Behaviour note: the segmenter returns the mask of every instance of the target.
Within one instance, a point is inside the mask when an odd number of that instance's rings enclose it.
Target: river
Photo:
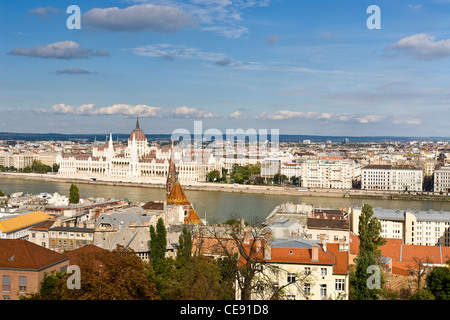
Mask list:
[[[302,203],[313,204],[317,207],[328,208],[347,208],[351,206],[361,206],[365,203],[369,203],[374,207],[380,207],[392,209],[429,210],[438,210],[450,211],[450,202],[428,201],[361,199],[304,196],[298,195],[279,195],[207,191],[184,190],[188,198],[193,204],[202,219],[206,218],[207,222],[221,222],[233,216],[241,217],[247,220],[255,218],[265,218],[277,205],[289,201],[296,203]],[[90,197],[130,199],[133,202],[144,202],[164,199],[165,189],[148,187],[120,186],[104,185],[93,182],[88,184],[83,183],[77,184],[80,191],[80,196],[85,198]],[[69,196],[70,183],[32,180],[13,178],[2,176],[0,180],[0,189],[7,194],[18,192],[37,194],[43,192],[52,193],[57,192],[63,195]]]

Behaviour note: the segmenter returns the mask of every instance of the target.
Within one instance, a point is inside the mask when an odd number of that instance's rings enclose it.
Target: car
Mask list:
[[[308,189],[306,188],[299,188],[298,191],[308,191]]]

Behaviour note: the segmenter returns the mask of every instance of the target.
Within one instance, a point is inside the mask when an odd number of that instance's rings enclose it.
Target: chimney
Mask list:
[[[318,261],[318,256],[319,246],[317,244],[313,244],[311,250],[311,260],[314,261]]]
[[[322,247],[322,248],[325,252],[327,251],[326,244],[326,234],[320,234],[320,243]]]

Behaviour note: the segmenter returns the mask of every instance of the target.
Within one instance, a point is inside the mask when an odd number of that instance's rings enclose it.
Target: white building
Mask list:
[[[380,165],[370,165],[362,168],[361,181],[361,189],[366,190],[401,191],[422,191],[423,179],[423,170],[420,168],[404,166]]]
[[[349,290],[348,252],[339,250],[339,244],[328,244],[292,238],[288,239],[275,239],[262,247],[264,264],[262,265],[261,272],[256,274],[254,280],[257,288],[252,293],[252,299],[264,300],[273,298],[275,294],[279,294],[278,298],[290,300],[348,300]],[[241,294],[237,291],[237,297]]]
[[[434,171],[434,192],[437,192],[450,193],[450,166],[446,166],[438,169]]]
[[[319,159],[317,160],[306,160],[302,162],[301,186],[309,188],[328,188],[351,189],[353,181],[359,179],[361,172],[361,165],[352,160],[331,160]]]
[[[206,174],[212,170],[221,169],[220,163],[210,160],[204,161],[203,157],[196,157],[196,159],[191,159],[191,154],[186,154],[184,150],[178,146],[174,148],[168,148],[165,150],[158,146],[149,146],[147,139],[143,131],[139,127],[139,122],[137,121],[136,127],[129,136],[127,148],[121,148],[114,146],[111,133],[109,140],[108,145],[96,146],[92,149],[92,153],[86,154],[62,154],[57,157],[57,163],[60,167],[57,175],[75,177],[94,178],[98,179],[140,182],[150,182],[165,183],[169,168],[169,159],[172,151],[175,164],[180,182],[185,184],[194,183],[200,181],[206,181]]]
[[[385,238],[398,239],[402,239],[404,244],[435,246],[450,246],[450,211],[435,211],[431,210],[425,211],[419,210],[415,211],[409,210],[397,210],[381,208],[373,208],[374,216],[380,221],[382,228],[382,236]],[[359,218],[362,208],[352,207],[349,210],[351,232],[358,234],[358,228]]]
[[[302,175],[302,167],[301,163],[289,162],[290,163],[285,163],[281,164],[281,168],[280,173],[282,175],[284,175],[289,178],[294,177],[298,178],[299,177]]]

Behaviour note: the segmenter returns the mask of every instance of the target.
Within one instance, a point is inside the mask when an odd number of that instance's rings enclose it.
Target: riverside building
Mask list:
[[[139,126],[139,120],[137,120],[136,127],[131,133],[128,139],[127,147],[119,147],[114,145],[111,133],[107,145],[94,146],[91,153],[79,154],[62,154],[58,156],[56,160],[59,167],[58,175],[73,178],[87,178],[116,181],[148,182],[165,183],[169,169],[169,159],[172,152],[180,182],[187,184],[202,181],[206,181],[206,174],[211,171],[216,169],[220,170],[221,166],[211,158],[206,161],[201,157],[194,159],[182,148],[166,148],[158,146],[150,146],[145,134]]]
[[[423,170],[420,168],[408,166],[378,165],[369,165],[363,168],[362,167],[361,180],[361,189],[366,190],[397,191],[422,191],[423,179]]]
[[[382,228],[382,237],[392,239],[402,239],[404,244],[432,246],[450,246],[450,211],[436,211],[430,210],[426,211],[420,210],[415,211],[411,210],[397,210],[381,208],[373,208],[374,216],[380,221]],[[350,225],[351,231],[358,235],[358,227],[359,219],[362,208],[354,207],[349,208]]]

